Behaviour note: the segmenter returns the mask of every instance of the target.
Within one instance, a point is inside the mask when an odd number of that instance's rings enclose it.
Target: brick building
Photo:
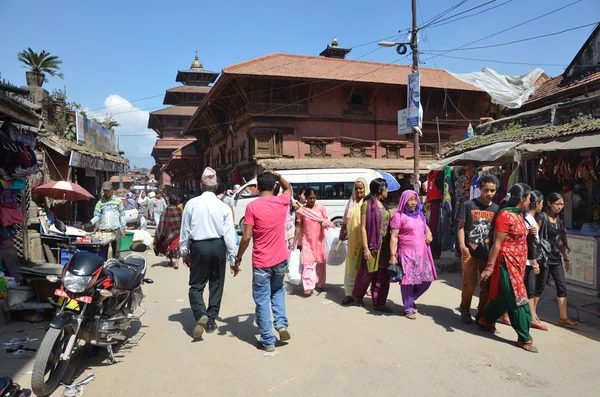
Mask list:
[[[300,168],[355,167],[375,168],[398,174],[412,172],[413,164],[412,136],[397,135],[397,111],[406,107],[406,84],[411,68],[407,66],[343,59],[348,50],[340,49],[335,42],[323,52],[321,57],[292,55],[276,53],[225,68],[220,77],[185,128],[183,135],[197,137],[200,147],[202,164],[216,169],[221,180],[237,183],[250,179],[264,168],[285,169]],[[423,137],[420,144],[423,173],[442,147],[463,138],[468,124],[465,119],[477,120],[481,117],[489,115],[491,103],[489,95],[475,87],[458,80],[442,69],[421,68],[421,95],[424,114]]]

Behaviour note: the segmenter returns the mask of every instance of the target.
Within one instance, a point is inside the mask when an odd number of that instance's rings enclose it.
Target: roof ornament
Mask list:
[[[337,39],[338,38],[334,38],[332,42],[332,46],[331,44],[332,47],[338,47],[339,45],[339,43]]]
[[[198,50],[194,51],[196,52],[195,58],[191,66],[191,69],[203,69],[203,65],[202,64],[199,60],[198,54]]]

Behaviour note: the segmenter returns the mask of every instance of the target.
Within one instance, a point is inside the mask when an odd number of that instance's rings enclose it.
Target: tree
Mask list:
[[[103,120],[99,123],[109,130],[113,132],[114,132],[114,128],[119,127],[120,123],[113,118],[113,115],[106,115]]]
[[[18,60],[23,63],[25,68],[29,68],[31,72],[46,74],[64,79],[64,75],[58,72],[62,63],[58,56],[51,55],[50,53],[43,50],[39,53],[34,52],[30,47],[28,49],[18,53]]]

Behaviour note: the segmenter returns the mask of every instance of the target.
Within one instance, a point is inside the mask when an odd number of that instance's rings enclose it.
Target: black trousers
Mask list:
[[[558,298],[566,297],[567,293],[566,280],[563,265],[561,264],[551,264],[546,266],[542,269],[540,274],[536,276],[535,294],[536,298],[541,296],[545,288],[550,276],[553,278],[557,293]]]
[[[219,313],[222,297],[226,272],[226,248],[224,240],[222,238],[198,241],[194,241],[191,245],[190,260],[189,297],[190,305],[196,321],[202,316],[206,315],[211,319],[216,319]],[[205,304],[203,297],[203,292],[208,282],[209,288],[209,297],[208,310]]]

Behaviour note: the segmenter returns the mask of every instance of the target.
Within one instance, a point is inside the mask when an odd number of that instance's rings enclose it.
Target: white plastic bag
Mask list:
[[[295,249],[291,254],[289,260],[288,274],[288,278],[290,283],[295,285],[299,285],[302,281],[301,276],[301,271],[300,256],[301,254],[299,249]]]
[[[329,228],[325,233],[324,255],[328,265],[341,265],[346,260],[347,246],[346,241],[343,241],[340,245],[339,238],[340,228]]]

